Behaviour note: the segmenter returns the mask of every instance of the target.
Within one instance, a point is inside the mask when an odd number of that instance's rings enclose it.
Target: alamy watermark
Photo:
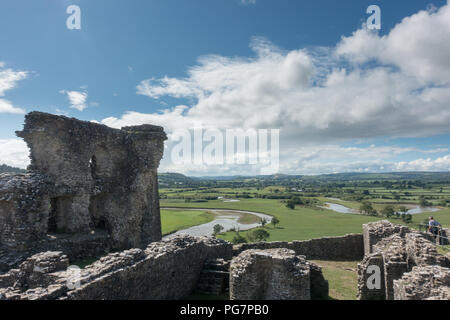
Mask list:
[[[67,277],[66,281],[66,285],[69,290],[72,290],[80,288],[81,284],[81,268],[75,265],[73,265],[68,267],[66,273]]]
[[[381,289],[381,270],[379,266],[375,265],[371,265],[366,269],[367,274],[371,274],[368,278],[366,282],[367,288],[370,290],[377,290]]]
[[[79,6],[75,5],[71,5],[67,7],[66,12],[66,13],[70,15],[67,19],[66,21],[66,25],[69,30],[80,30],[81,28],[81,10]]]
[[[77,5],[71,5],[67,7],[66,12],[69,16],[66,21],[66,25],[69,30],[81,30],[81,8]],[[374,30],[372,29],[381,30],[381,8],[377,5],[371,5],[367,8],[366,13],[370,15],[366,22],[366,25],[369,30]]]
[[[381,10],[379,6],[377,5],[370,5],[367,9],[366,13],[371,15],[367,20],[366,25],[369,30],[375,30],[373,29],[380,30],[381,28]]]
[[[279,129],[227,129],[223,130],[217,129],[205,129],[200,126],[191,130],[184,129],[174,131],[171,135],[171,141],[175,144],[170,152],[172,164],[179,165],[257,165],[260,169],[260,174],[267,175],[278,173],[279,167]]]

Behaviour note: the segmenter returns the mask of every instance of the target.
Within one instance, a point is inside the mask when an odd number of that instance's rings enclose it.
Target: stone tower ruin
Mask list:
[[[0,247],[3,253],[8,250],[25,251],[42,243],[55,243],[61,238],[84,235],[82,241],[88,243],[90,237],[95,238],[97,242],[108,242],[109,247],[119,249],[144,246],[151,242],[161,240],[161,230],[157,175],[157,169],[163,154],[164,142],[167,138],[162,127],[147,125],[125,127],[120,130],[111,128],[104,125],[38,112],[32,112],[25,116],[24,130],[15,133],[24,139],[30,150],[31,163],[26,174],[4,174],[0,176]],[[67,242],[74,243],[73,239]]]

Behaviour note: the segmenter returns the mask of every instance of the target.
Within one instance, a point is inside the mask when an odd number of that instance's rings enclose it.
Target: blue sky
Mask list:
[[[324,173],[346,171],[450,170],[449,132],[444,122],[449,116],[449,78],[445,76],[447,65],[439,64],[443,54],[450,55],[448,44],[447,1],[316,0],[257,0],[245,3],[240,0],[107,0],[15,0],[1,2],[0,11],[0,162],[25,167],[26,150],[13,133],[22,126],[24,113],[34,110],[63,114],[85,120],[94,120],[112,126],[150,122],[164,125],[170,134],[172,122],[189,124],[203,112],[211,118],[201,120],[211,124],[225,122],[227,127],[281,128],[281,171],[287,173]],[[251,173],[248,167],[200,167],[174,167],[166,156],[161,169],[196,175]],[[382,29],[375,33],[364,29],[367,7],[373,4],[381,6]],[[239,93],[246,99],[257,91],[249,82],[265,77],[273,77],[266,85],[274,90],[273,96],[257,95],[240,104]],[[67,7],[74,4],[81,8],[81,30],[70,30],[66,28]],[[217,83],[229,80],[224,74],[231,66],[238,71],[227,88]],[[424,102],[421,110],[411,104],[416,90],[429,91],[416,99]],[[276,74],[277,64],[288,65],[285,74]],[[213,86],[197,81],[215,76]],[[338,107],[344,101],[359,106],[354,108]],[[418,23],[402,22],[403,18],[412,16]],[[316,72],[318,66],[325,66],[325,76]],[[186,105],[180,116],[173,108]],[[391,81],[395,89],[380,87]],[[428,41],[424,49],[416,50],[423,41]],[[317,79],[321,83],[315,87],[310,79]],[[175,88],[173,82],[164,81],[165,76],[176,81]],[[384,128],[381,114],[388,118]],[[222,109],[224,114],[208,111]],[[126,116],[127,111],[135,112],[134,116]],[[437,117],[429,117],[424,108]],[[161,110],[166,110],[167,116],[161,116]],[[308,84],[300,82],[306,76]],[[272,83],[278,79],[282,86]]]

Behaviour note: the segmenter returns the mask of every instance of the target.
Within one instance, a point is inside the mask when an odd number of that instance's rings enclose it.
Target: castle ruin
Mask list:
[[[16,134],[24,139],[30,150],[31,163],[26,174],[0,174],[0,271],[15,266],[31,253],[42,251],[60,249],[73,257],[95,255],[103,251],[142,247],[151,242],[161,240],[161,233],[157,171],[163,152],[166,135],[161,127],[150,125],[125,127],[120,130],[111,128],[104,125],[38,112],[33,112],[26,115],[24,129]],[[18,253],[23,252],[22,258]]]
[[[450,299],[450,255],[439,254],[431,235],[385,221],[363,224],[363,233],[293,242],[250,243],[235,245],[215,238],[182,236],[161,241],[161,230],[157,176],[157,169],[163,154],[165,135],[162,127],[146,125],[114,129],[98,124],[33,111],[26,116],[24,129],[16,134],[25,140],[30,149],[31,166],[26,174],[0,174],[0,300],[56,299],[61,300],[94,299],[183,299],[195,292],[218,295],[229,293],[229,299],[294,299],[299,300],[328,299],[328,283],[323,276],[321,268],[308,260],[362,261],[358,266],[358,298],[362,300],[377,300]],[[71,277],[70,262],[88,258],[98,259],[79,271],[77,283],[73,285],[68,281]],[[379,270],[379,287],[368,286],[374,268]]]

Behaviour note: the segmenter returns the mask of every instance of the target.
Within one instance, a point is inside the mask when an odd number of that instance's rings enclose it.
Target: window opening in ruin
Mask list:
[[[90,160],[89,162],[89,166],[91,171],[91,175],[93,179],[96,179],[98,177],[97,172],[97,160],[95,155],[93,155]]]
[[[53,233],[57,231],[57,213],[58,199],[56,198],[52,198],[50,201],[51,206],[50,209],[48,221],[48,230],[46,230],[50,233]]]
[[[107,223],[105,219],[103,218],[101,218],[97,220],[95,224],[95,229],[106,230],[108,230]]]

